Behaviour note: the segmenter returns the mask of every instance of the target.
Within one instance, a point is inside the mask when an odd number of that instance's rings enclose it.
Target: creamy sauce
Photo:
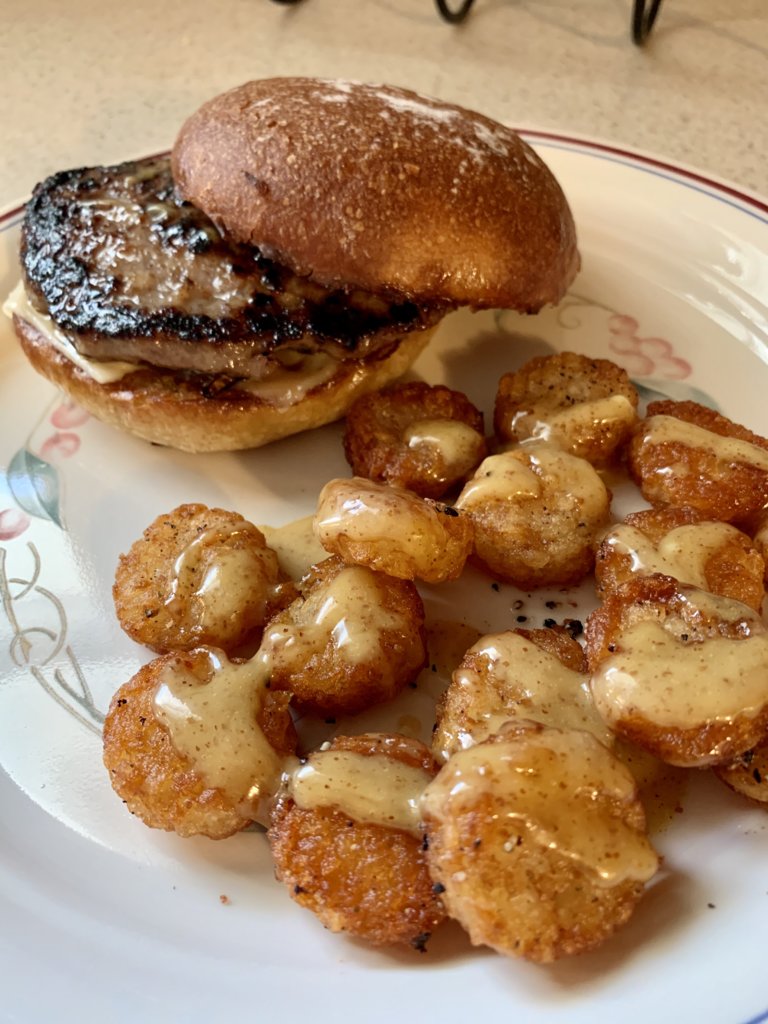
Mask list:
[[[259,532],[247,522],[227,526],[219,525],[203,531],[185,547],[175,562],[171,582],[171,591],[165,605],[171,614],[192,624],[193,632],[215,631],[218,625],[240,618],[247,609],[251,616],[263,620],[268,600],[277,579],[277,558],[267,547],[262,546]],[[251,538],[256,542],[238,546],[239,542]]]
[[[613,743],[613,735],[594,707],[587,675],[569,669],[553,654],[543,650],[527,638],[510,631],[484,637],[466,653],[475,663],[473,667],[463,663],[454,673],[450,691],[453,699],[435,734],[434,747],[444,761],[456,750],[468,748],[486,739],[512,718],[527,718],[553,727],[587,730],[608,747]],[[466,707],[466,714],[451,715],[451,706]]]
[[[288,791],[300,809],[336,808],[356,822],[373,824],[405,831],[416,835],[420,834],[420,797],[433,776],[421,768],[413,767],[385,754],[363,755],[358,752],[331,750],[313,752],[306,761],[289,774]]]
[[[404,433],[404,441],[411,448],[424,447],[436,452],[444,464],[444,473],[463,473],[472,469],[483,446],[483,437],[465,422],[448,418],[429,418],[412,422]]]
[[[313,516],[311,515],[290,522],[280,527],[259,526],[270,548],[276,552],[280,568],[285,575],[294,580],[300,580],[313,565],[329,556],[315,535],[313,527]]]
[[[768,633],[758,632],[739,640],[713,636],[699,642],[682,642],[655,620],[637,622],[621,635],[620,650],[601,663],[590,681],[596,706],[607,721],[615,723],[634,716],[639,716],[662,728],[694,729],[708,722],[728,722],[740,716],[753,717],[768,703]]]
[[[643,444],[655,445],[667,443],[675,443],[705,450],[724,462],[749,465],[768,472],[768,451],[750,442],[736,438],[722,436],[699,426],[670,416],[659,415],[650,417],[647,421],[642,440]]]
[[[691,776],[691,771],[664,763],[648,752],[626,741],[618,739],[613,749],[614,754],[625,764],[632,774],[637,785],[639,798],[645,810],[647,831],[652,834],[664,831],[683,811],[683,803]]]
[[[588,733],[547,730],[543,733],[478,745],[456,753],[427,788],[421,801],[425,816],[442,821],[472,813],[483,799],[491,797],[496,815],[509,820],[511,829],[566,857],[591,873],[599,885],[610,887],[627,881],[646,882],[657,871],[658,859],[646,836],[617,816],[617,807],[630,808],[635,798],[635,786],[630,772]]]
[[[520,449],[490,456],[483,460],[472,478],[463,489],[456,503],[458,508],[468,508],[494,501],[512,501],[522,498],[538,498],[542,492],[542,481],[527,462],[526,456]]]
[[[707,589],[706,567],[712,556],[725,545],[738,540],[743,535],[734,527],[718,521],[680,526],[671,530],[655,545],[641,529],[625,524],[620,524],[612,528],[603,540],[609,548],[618,554],[630,556],[631,571],[639,575],[663,573],[684,582],[703,589]]]
[[[575,447],[584,445],[606,428],[619,424],[632,425],[637,417],[631,402],[624,395],[612,395],[603,398],[577,403],[567,408],[554,411],[550,414],[542,410],[520,411],[511,419],[511,430],[519,436],[525,436]]]
[[[174,746],[179,753],[188,758],[208,786],[223,791],[233,804],[247,805],[251,813],[260,814],[259,805],[276,791],[284,768],[283,760],[268,742],[257,721],[270,674],[268,662],[259,657],[242,664],[231,663],[221,651],[202,647],[191,656],[180,656],[165,669],[155,696],[155,714],[168,730]]]
[[[542,498],[555,494],[567,494],[579,499],[586,520],[602,517],[608,500],[606,488],[596,470],[586,461],[545,442],[529,442],[484,460],[455,503],[457,508],[471,508],[494,502],[516,502],[528,498]]]
[[[313,589],[305,600],[294,608],[291,621],[278,623],[266,629],[261,649],[282,662],[302,668],[313,654],[322,652],[330,641],[341,659],[353,665],[375,660],[380,656],[382,642],[381,635],[385,630],[409,632],[409,620],[400,612],[383,607],[375,573],[361,566],[347,566],[330,581]]]

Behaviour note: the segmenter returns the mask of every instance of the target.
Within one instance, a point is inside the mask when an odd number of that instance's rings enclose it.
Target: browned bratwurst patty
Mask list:
[[[73,170],[55,174],[37,187],[27,209],[22,238],[22,267],[31,302],[69,334],[80,354],[97,359],[139,361],[164,368],[259,378],[268,358],[285,357],[286,353],[324,351],[338,358],[384,352],[402,338],[403,332],[434,324],[445,311],[435,302],[430,307],[403,300],[392,302],[363,291],[322,288],[264,257],[257,248],[225,240],[209,217],[177,196],[167,158],[152,158],[114,166]]]

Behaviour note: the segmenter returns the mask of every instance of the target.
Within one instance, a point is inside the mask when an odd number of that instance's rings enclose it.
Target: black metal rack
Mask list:
[[[630,33],[632,41],[639,46],[644,44],[651,32],[663,0],[633,0],[630,25]],[[437,11],[444,20],[451,24],[460,24],[467,18],[476,0],[461,0],[454,8],[448,0],[435,0]],[[284,4],[296,4],[302,0],[272,0]]]

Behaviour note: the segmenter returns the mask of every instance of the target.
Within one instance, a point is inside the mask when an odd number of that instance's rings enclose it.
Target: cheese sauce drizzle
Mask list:
[[[364,755],[356,752],[330,749],[312,753],[307,760],[287,775],[287,791],[301,809],[335,808],[357,822],[379,825],[420,835],[420,797],[433,776],[421,768],[407,765],[387,754]]]
[[[436,729],[434,745],[445,761],[452,751],[467,748],[486,739],[512,718],[527,718],[549,726],[587,730],[608,747],[613,744],[613,735],[595,709],[589,686],[589,677],[566,667],[556,655],[542,649],[525,637],[511,631],[482,637],[467,653],[468,658],[480,660],[481,666],[463,664],[453,673],[452,688],[466,691],[472,710],[456,722],[446,715]]]
[[[604,536],[604,541],[613,552],[630,557],[632,572],[641,575],[660,573],[672,576],[680,581],[703,589],[707,589],[706,566],[715,553],[730,542],[738,542],[743,535],[734,526],[721,522],[706,522],[680,526],[671,530],[656,544],[640,529],[623,523],[615,526]]]
[[[443,418],[428,418],[412,422],[404,433],[404,442],[411,448],[425,447],[436,451],[444,465],[444,473],[457,472],[465,472],[472,468],[483,445],[483,438],[477,431],[462,421],[445,417]]]
[[[655,445],[667,443],[683,444],[693,448],[704,449],[725,462],[750,465],[768,472],[768,451],[755,444],[741,439],[719,435],[695,424],[668,415],[655,415],[646,420],[642,444]],[[675,475],[675,467],[671,466],[662,471],[667,475]]]
[[[617,394],[589,401],[579,402],[568,408],[550,412],[536,409],[517,411],[510,421],[510,433],[523,433],[528,437],[570,446],[584,445],[599,430],[618,424],[632,425],[636,418],[636,412],[631,402],[623,395]]]
[[[421,800],[426,816],[442,821],[469,813],[489,800],[499,818],[508,819],[517,833],[563,855],[591,873],[599,885],[611,887],[626,881],[646,882],[658,868],[658,858],[645,835],[623,820],[619,810],[635,802],[635,783],[627,769],[587,732],[546,730],[543,734],[530,734],[522,740],[497,740],[457,752],[426,790]]]
[[[313,653],[320,653],[331,639],[340,656],[352,665],[374,659],[380,649],[382,632],[389,630],[403,632],[408,630],[408,623],[401,612],[385,608],[382,603],[375,573],[361,566],[347,566],[326,584],[310,592],[305,601],[295,607],[292,621],[266,630],[261,650],[282,661],[303,666]]]
[[[164,605],[173,615],[193,620],[193,631],[215,630],[217,623],[226,622],[242,614],[243,610],[256,605],[259,616],[263,618],[268,598],[274,589],[277,575],[277,560],[275,554],[263,544],[259,531],[249,523],[243,522],[236,525],[211,527],[203,531],[183,549],[174,563],[170,594]],[[247,541],[251,536],[256,542],[237,546],[240,541]]]
[[[569,454],[555,445],[539,441],[532,441],[484,459],[455,503],[457,508],[468,509],[493,502],[519,502],[527,498],[538,498],[551,493],[562,493],[574,496],[580,503],[586,519],[601,515],[606,501],[606,488],[596,470],[585,460]]]
[[[768,703],[768,633],[760,631],[739,640],[715,635],[701,641],[684,642],[654,619],[637,623],[622,633],[617,644],[619,649],[600,664],[590,681],[597,710],[611,723],[637,714],[661,727],[692,729],[706,722],[727,722],[739,717],[755,717]]]
[[[207,784],[224,792],[233,804],[248,805],[259,821],[261,803],[277,790],[285,762],[269,743],[258,721],[270,674],[269,661],[259,656],[246,663],[234,664],[221,651],[211,648],[199,648],[188,657],[181,656],[169,665],[164,672],[155,696],[155,714],[168,730],[175,749],[188,759]]]

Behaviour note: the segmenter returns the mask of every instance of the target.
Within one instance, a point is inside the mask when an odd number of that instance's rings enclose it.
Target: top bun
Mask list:
[[[574,222],[561,188],[544,163],[512,130],[477,113],[394,87],[310,78],[276,78],[246,83],[207,102],[184,124],[173,149],[173,173],[181,195],[205,212],[229,237],[258,247],[268,256],[326,287],[354,287],[381,294],[401,295],[417,302],[508,308],[528,312],[559,301],[579,268]]]

